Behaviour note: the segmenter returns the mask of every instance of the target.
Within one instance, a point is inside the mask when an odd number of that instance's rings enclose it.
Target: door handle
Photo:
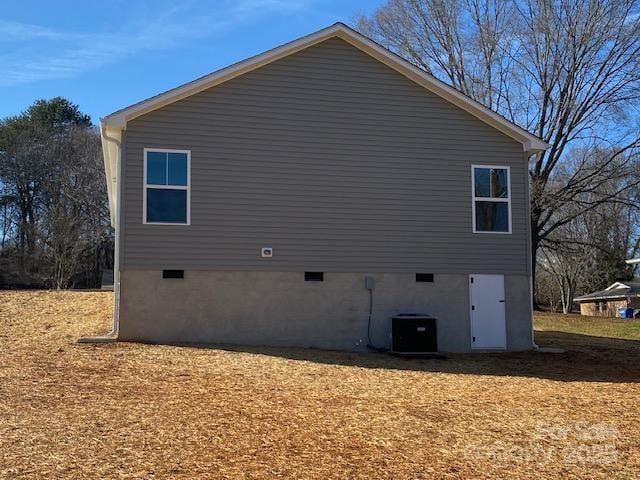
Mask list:
[[[505,300],[499,300],[500,303],[505,303]]]

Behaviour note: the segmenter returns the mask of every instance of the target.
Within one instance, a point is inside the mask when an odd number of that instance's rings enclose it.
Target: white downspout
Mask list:
[[[115,138],[108,136],[105,132],[104,136],[105,140],[114,143],[117,151],[116,162],[116,198],[115,219],[114,252],[114,268],[113,272],[114,290],[114,298],[113,321],[112,330],[107,336],[117,338],[119,333],[119,315],[120,293],[120,220],[122,167],[121,164],[121,141]]]
[[[115,229],[114,242],[114,264],[113,273],[114,295],[113,318],[112,328],[110,332],[103,336],[92,336],[82,337],[77,341],[80,343],[109,343],[117,340],[119,332],[119,315],[120,293],[120,220],[121,180],[122,171],[121,162],[121,141],[115,138],[109,136],[103,131],[102,136],[105,140],[113,143],[116,147],[117,154],[116,159],[116,199],[114,213],[115,220],[114,225]]]

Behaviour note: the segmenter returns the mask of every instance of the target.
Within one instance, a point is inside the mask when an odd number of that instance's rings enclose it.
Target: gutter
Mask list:
[[[90,336],[78,338],[78,343],[112,343],[117,341],[119,332],[119,315],[120,293],[120,227],[119,202],[121,195],[121,176],[122,172],[121,159],[121,141],[106,134],[106,130],[102,126],[101,131],[103,141],[112,142],[116,147],[117,152],[116,165],[116,207],[112,213],[112,223],[115,229],[114,242],[114,276],[113,280],[114,290],[113,321],[111,331],[105,335],[101,336]],[[105,165],[107,162],[106,153],[105,155]],[[108,183],[110,178],[106,178]]]
[[[623,299],[627,299],[628,301],[632,298],[636,298],[640,295],[616,295],[618,296],[596,297],[578,297],[574,298],[574,301],[579,303],[582,302],[601,301],[605,301]]]

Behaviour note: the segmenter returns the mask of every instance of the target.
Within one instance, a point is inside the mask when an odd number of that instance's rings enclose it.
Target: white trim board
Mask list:
[[[503,235],[508,234],[512,234],[512,216],[511,193],[510,170],[510,166],[502,165],[491,165],[471,164],[471,183],[472,217],[472,232],[475,234],[499,234]],[[494,231],[476,230],[476,212],[475,205],[477,201],[494,202],[498,202],[507,203],[508,207],[508,231]],[[499,169],[506,170],[507,174],[507,198],[497,197],[476,197],[475,192],[475,168],[494,169]]]
[[[156,148],[144,148],[143,153],[143,214],[142,223],[146,225],[159,225],[182,226],[190,226],[191,204],[191,150],[183,150]],[[172,153],[182,153],[187,155],[187,182],[186,186],[166,185],[156,185],[147,183],[147,155],[149,152]],[[170,190],[177,190],[186,191],[186,223],[176,222],[151,222],[147,221],[147,188],[152,188]],[[167,168],[168,170],[168,161]]]
[[[608,291],[621,288],[630,288],[630,286],[622,282],[614,282],[614,283],[605,289],[605,291]]]

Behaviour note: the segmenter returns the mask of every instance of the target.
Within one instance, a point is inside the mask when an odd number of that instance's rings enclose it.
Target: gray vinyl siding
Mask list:
[[[122,268],[176,268],[210,270],[326,271],[339,272],[528,273],[526,164],[521,144],[433,94],[340,39],[334,38],[210,89],[157,110],[129,122],[125,133]],[[191,149],[191,226],[143,225],[143,148]],[[511,167],[512,209],[512,235],[472,234],[471,164],[507,165]],[[274,258],[260,259],[260,247],[273,246]]]

